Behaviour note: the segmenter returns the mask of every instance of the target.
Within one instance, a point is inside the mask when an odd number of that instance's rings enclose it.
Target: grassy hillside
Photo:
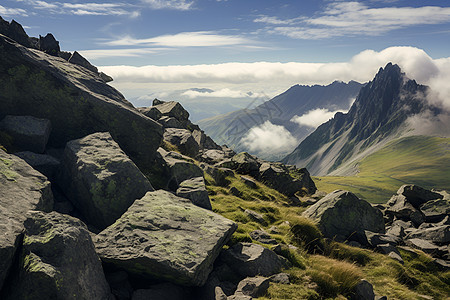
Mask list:
[[[351,191],[364,199],[373,203],[384,203],[393,195],[402,184],[416,184],[426,188],[433,188],[450,190],[450,138],[445,138],[421,136],[413,136],[394,141],[375,153],[367,157],[358,163],[359,174],[355,176],[337,176],[315,177],[314,180],[318,188],[323,191],[330,192],[336,189],[343,189]]]

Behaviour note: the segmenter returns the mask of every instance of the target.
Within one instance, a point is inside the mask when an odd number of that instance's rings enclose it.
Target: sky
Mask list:
[[[203,118],[245,107],[269,99],[296,84],[328,84],[336,80],[365,82],[373,78],[378,69],[390,61],[399,64],[408,76],[436,88],[436,101],[444,102],[450,92],[447,83],[450,76],[450,1],[384,0],[350,1],[323,0],[309,1],[229,0],[133,0],[114,1],[100,0],[72,0],[50,1],[26,0],[1,0],[0,5],[0,16],[9,21],[14,19],[23,25],[30,36],[46,35],[49,31],[59,40],[62,50],[79,52],[106,73],[114,78],[112,84],[137,106],[148,106],[155,97],[165,100],[178,100],[189,109],[194,121]]]

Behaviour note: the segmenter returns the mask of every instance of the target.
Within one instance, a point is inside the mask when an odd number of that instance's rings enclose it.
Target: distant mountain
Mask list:
[[[355,166],[358,161],[379,149],[394,139],[410,135],[417,135],[417,128],[412,120],[423,120],[422,127],[426,124],[430,124],[444,113],[440,108],[430,105],[426,99],[429,88],[407,78],[398,65],[388,64],[385,68],[381,68],[372,81],[362,88],[356,100],[347,114],[337,113],[334,118],[321,125],[298,146],[293,152],[283,159],[284,163],[306,166],[312,174],[320,176],[325,175],[351,175],[357,172]],[[437,124],[434,129],[430,127],[428,134],[439,134],[448,129]]]
[[[214,139],[217,143],[226,144],[238,152],[243,151],[251,152],[265,159],[280,159],[290,152],[295,146],[295,141],[297,144],[316,128],[306,125],[301,125],[291,121],[292,118],[302,116],[313,110],[320,109],[327,112],[346,111],[349,107],[363,85],[357,82],[353,81],[346,83],[336,81],[331,84],[326,86],[316,85],[312,86],[298,85],[293,86],[283,93],[268,101],[262,103],[254,108],[248,109],[242,109],[229,113],[198,121],[198,123],[204,131]],[[270,151],[270,153],[265,153],[252,151],[248,143],[244,143],[242,139],[248,134],[249,130],[263,124],[268,121],[274,125],[283,126],[292,137],[294,144],[291,148],[281,152]]]

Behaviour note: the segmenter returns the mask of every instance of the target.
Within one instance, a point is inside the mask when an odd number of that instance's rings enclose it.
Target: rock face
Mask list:
[[[80,66],[68,62],[61,58],[48,55],[40,51],[26,48],[0,35],[0,86],[5,87],[0,94],[0,119],[7,115],[27,115],[50,120],[53,128],[49,140],[49,145],[56,148],[61,148],[70,140],[77,139],[96,132],[108,131],[123,149],[140,168],[146,168],[151,166],[155,157],[155,151],[159,146],[162,139],[162,126],[138,112],[118,91],[106,84],[98,75],[91,72]]]
[[[281,268],[285,266],[285,262],[274,252],[257,244],[247,243],[238,243],[229,249],[223,252],[221,257],[224,262],[239,275],[246,277],[253,277],[258,275],[265,276],[270,276],[280,272]]]
[[[182,153],[189,156],[194,157],[198,154],[199,150],[199,146],[193,137],[190,131],[186,129],[172,128],[166,128],[164,131],[164,140],[178,147]]]
[[[124,215],[112,225],[97,235],[95,242],[97,250],[103,262],[124,269],[129,272],[152,278],[157,278],[188,286],[199,286],[203,285],[212,269],[212,264],[222,248],[236,228],[234,223],[216,214],[193,205],[189,200],[178,197],[167,191],[161,190],[147,193],[142,199],[136,200]]]
[[[95,73],[98,73],[98,69],[94,66],[86,59],[80,54],[76,51],[74,51],[74,52],[69,59],[68,62],[79,65]]]
[[[203,177],[198,177],[190,179],[181,182],[176,192],[177,196],[191,200],[192,203],[200,207],[207,209],[212,210],[212,208],[208,194],[206,189],[205,182]]]
[[[44,153],[51,131],[51,124],[49,120],[45,119],[40,119],[30,116],[11,116],[7,115],[0,123],[0,129],[12,137],[13,147],[20,151],[30,151],[38,153]]]
[[[33,44],[31,40],[28,36],[23,28],[20,24],[13,20],[9,23],[2,19],[0,15],[0,34],[2,34],[12,39],[22,45],[26,47],[33,47]]]
[[[346,238],[357,232],[362,232],[366,230],[380,233],[384,233],[385,229],[384,220],[381,211],[373,207],[367,202],[360,199],[350,192],[338,190],[329,194],[307,209],[302,215],[317,222],[324,236],[329,238],[340,237]]]
[[[12,263],[14,255],[18,246],[22,239],[22,234],[24,227],[25,216],[28,210],[37,210],[50,211],[53,207],[53,198],[50,187],[50,183],[45,176],[36,171],[28,165],[21,159],[13,155],[9,155],[0,149],[0,189],[1,193],[0,200],[0,233],[0,290]]]
[[[68,142],[65,149],[62,164],[61,186],[71,201],[82,213],[89,223],[100,229],[103,229],[115,222],[128,208],[134,201],[153,189],[149,181],[126,155],[108,133],[95,133],[78,140]]]
[[[60,161],[52,156],[44,154],[38,154],[28,151],[18,152],[14,154],[19,157],[26,161],[28,164],[41,173],[51,180],[54,180],[60,166]]]
[[[25,222],[25,234],[18,275],[14,281],[11,293],[7,299],[112,299],[109,286],[104,276],[100,260],[96,253],[89,233],[85,225],[80,221],[72,217],[54,212],[48,213],[32,211]]]

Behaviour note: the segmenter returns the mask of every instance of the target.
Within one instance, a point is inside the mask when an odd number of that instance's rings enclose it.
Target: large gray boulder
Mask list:
[[[39,39],[37,45],[38,49],[50,55],[54,56],[58,56],[60,49],[59,43],[51,33],[49,33],[45,36],[39,36]]]
[[[30,116],[15,116],[7,115],[0,123],[0,131],[3,131],[12,137],[12,145],[16,151],[30,151],[38,153],[44,153],[51,131],[51,122],[47,119],[41,119]]]
[[[252,176],[255,178],[259,178],[259,169],[261,165],[261,164],[257,159],[257,158],[251,155],[246,152],[242,152],[238,154],[237,154],[231,158],[231,162],[234,166],[232,168],[241,174],[247,174]]]
[[[164,131],[164,140],[177,147],[182,154],[192,157],[194,157],[198,155],[200,149],[198,144],[195,140],[190,131],[186,129],[174,128],[166,128]]]
[[[112,225],[97,235],[95,242],[97,251],[103,262],[125,270],[130,273],[154,279],[164,280],[187,286],[200,286],[205,283],[212,269],[212,265],[224,245],[229,239],[237,227],[235,223],[210,211],[197,207],[187,199],[178,197],[167,191],[160,190],[152,192],[148,192],[142,199],[136,200],[124,215]]]
[[[81,139],[71,141],[67,143],[62,162],[61,186],[66,195],[80,211],[88,222],[99,229],[103,229],[115,222],[128,208],[134,201],[153,189],[150,183],[137,167],[120,148],[108,132],[92,134]]]
[[[173,117],[179,121],[183,123],[183,122],[187,122],[189,117],[189,113],[187,112],[179,102],[173,101],[164,102],[156,99],[154,100],[158,100],[153,102],[153,107],[159,110],[162,115],[164,116]]]
[[[76,218],[54,212],[46,213],[35,211],[30,211],[25,222],[25,234],[17,278],[13,282],[8,299],[112,299],[109,286],[105,278],[100,260],[95,251],[90,234],[84,224]]]
[[[25,215],[30,210],[37,210],[50,211],[53,207],[53,198],[51,190],[50,183],[47,178],[32,168],[24,161],[16,156],[8,154],[0,149],[0,233],[0,291],[8,273],[18,246],[21,241],[24,228]]]
[[[422,229],[415,230],[408,234],[405,238],[408,239],[414,239],[414,238],[418,239],[427,240],[439,245],[448,244],[450,243],[450,225],[441,225],[443,226],[439,226]]]
[[[450,200],[444,199],[438,199],[434,200],[431,200],[427,202],[420,206],[420,211],[424,214],[426,222],[430,222],[435,223],[442,221],[445,217],[450,215]]]
[[[175,195],[191,200],[192,203],[200,207],[211,210],[212,208],[208,193],[206,189],[205,182],[203,177],[195,177],[197,178],[188,179],[180,183]]]
[[[397,195],[402,195],[406,197],[409,203],[410,203],[416,208],[418,208],[423,204],[431,200],[439,199],[443,199],[443,195],[423,188],[416,185],[402,185],[397,192]]]
[[[338,190],[329,194],[307,209],[302,215],[311,219],[317,223],[324,236],[329,238],[342,237],[345,239],[357,232],[362,233],[366,230],[379,233],[385,233],[385,228],[383,216],[380,210],[371,206],[368,202],[360,199],[352,193],[347,191]]]
[[[285,261],[281,258],[273,251],[256,244],[248,243],[239,243],[221,253],[221,259],[235,272],[243,277],[266,276],[270,276],[280,272],[283,267],[287,267]]]
[[[55,178],[60,166],[60,161],[52,156],[45,154],[39,154],[28,151],[24,151],[22,152],[18,152],[13,154],[25,160],[28,164],[41,173],[51,180]]]
[[[50,147],[63,148],[67,141],[80,138],[93,133],[108,131],[124,151],[141,168],[146,169],[152,166],[156,151],[162,141],[162,129],[161,125],[140,113],[124,98],[122,94],[107,84],[96,74],[82,67],[68,62],[62,58],[51,56],[37,50],[26,48],[0,34],[0,65],[3,70],[0,74],[0,87],[8,87],[0,92],[0,119],[7,115],[27,115],[50,120],[52,125],[52,130],[48,143]]]

